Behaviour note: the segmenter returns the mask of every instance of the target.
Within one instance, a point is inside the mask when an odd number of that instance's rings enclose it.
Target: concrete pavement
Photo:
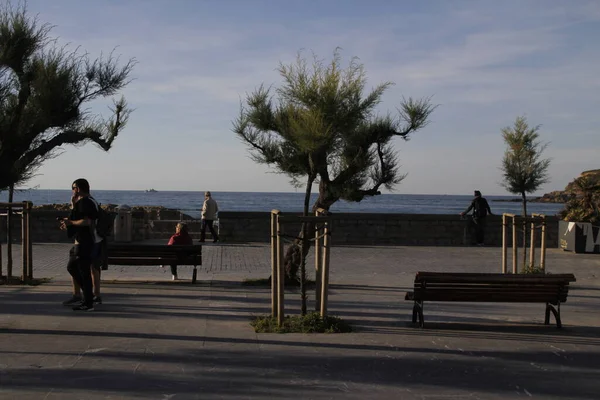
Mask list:
[[[577,279],[562,310],[564,329],[543,325],[544,308],[543,304],[512,304],[430,303],[425,306],[426,329],[415,328],[409,323],[412,304],[403,300],[404,292],[410,289],[416,271],[499,272],[501,251],[497,248],[435,247],[335,247],[331,254],[330,312],[350,322],[356,332],[345,334],[255,334],[249,323],[250,317],[270,312],[269,288],[242,286],[242,279],[268,277],[270,257],[267,244],[205,246],[204,263],[197,286],[185,281],[171,282],[169,273],[155,267],[112,267],[104,275],[104,304],[91,313],[77,314],[59,304],[70,291],[65,267],[68,245],[35,245],[35,277],[51,277],[53,282],[37,286],[0,286],[0,399],[258,399],[267,398],[496,399],[519,398],[562,399],[595,399],[600,397],[600,321],[596,316],[600,303],[600,256],[565,253],[555,248],[548,251],[547,270],[552,273],[573,272]],[[287,313],[299,312],[299,292],[290,289],[286,294]]]

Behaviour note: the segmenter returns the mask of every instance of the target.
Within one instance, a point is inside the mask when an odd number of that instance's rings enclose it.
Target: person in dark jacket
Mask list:
[[[474,196],[475,196],[470,205],[465,211],[460,213],[461,217],[468,213],[472,210],[472,217],[475,229],[476,243],[479,246],[483,246],[484,244],[486,221],[487,214],[493,215],[486,199],[482,197],[481,192],[475,189]]]
[[[167,245],[192,245],[193,241],[191,237],[188,232],[187,224],[181,222],[176,225],[176,234],[172,235]],[[173,264],[169,267],[171,267],[172,279],[176,280],[178,279],[177,268],[177,264]]]

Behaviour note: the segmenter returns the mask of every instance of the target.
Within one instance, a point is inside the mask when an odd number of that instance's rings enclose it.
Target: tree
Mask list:
[[[40,23],[37,18],[30,18],[24,5],[15,9],[9,5],[0,10],[0,172],[0,190],[22,183],[33,176],[36,170],[45,160],[57,156],[61,147],[66,144],[78,145],[93,142],[106,151],[110,149],[114,140],[124,127],[131,112],[123,97],[115,101],[111,117],[105,120],[82,107],[87,103],[116,94],[130,82],[129,76],[136,62],[134,58],[119,67],[119,59],[111,53],[107,58],[91,59],[87,55],[57,47],[49,35],[52,26]]]
[[[326,64],[315,56],[311,65],[299,54],[295,64],[280,64],[278,71],[283,79],[283,84],[273,91],[263,85],[247,96],[246,105],[242,104],[239,117],[235,120],[233,130],[248,147],[255,162],[271,165],[278,171],[289,176],[296,187],[305,185],[304,215],[308,215],[312,185],[318,184],[318,198],[312,207],[313,214],[318,207],[327,210],[340,199],[358,202],[368,196],[379,195],[382,187],[391,189],[406,176],[398,173],[398,159],[393,147],[393,139],[397,137],[408,139],[410,134],[424,127],[435,108],[428,98],[415,100],[410,98],[401,101],[396,115],[378,115],[375,109],[391,82],[384,82],[365,94],[366,76],[364,66],[353,57],[346,69],[341,68],[341,58],[337,49],[330,64]],[[298,246],[290,246],[285,257],[287,279],[295,279],[299,267],[308,251],[308,244],[306,240],[301,253]],[[313,232],[305,223],[299,237],[306,238],[305,232]]]
[[[503,185],[510,193],[522,195],[522,216],[527,218],[527,201],[526,194],[536,191],[540,186],[549,181],[547,171],[550,164],[550,159],[542,159],[542,154],[547,146],[539,141],[539,133],[540,126],[530,127],[525,117],[521,116],[516,119],[513,127],[506,127],[502,129],[502,135],[507,147],[505,151],[502,163],[503,179]],[[523,265],[526,265],[527,224],[523,223]]]
[[[572,183],[567,186],[568,192],[574,195],[566,204],[564,209],[561,213],[561,217],[569,221],[587,222],[596,223],[600,220],[600,180],[595,175],[582,175],[574,180]]]

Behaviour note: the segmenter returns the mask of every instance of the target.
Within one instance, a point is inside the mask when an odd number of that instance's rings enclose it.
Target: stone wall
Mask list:
[[[334,245],[411,245],[434,246],[459,246],[469,243],[465,233],[467,221],[459,219],[459,215],[389,214],[341,213],[332,215],[332,240]],[[270,212],[220,212],[220,238],[222,242],[268,242],[270,238]],[[131,213],[132,225],[132,240],[137,241],[149,239],[168,239],[174,231],[177,220],[173,219],[163,220],[155,212],[135,211]],[[65,217],[68,213],[63,211],[36,210],[32,214],[32,238],[35,243],[54,242],[70,242],[65,233],[58,229],[57,217]],[[501,246],[502,242],[501,216],[489,216],[485,243],[494,246]],[[558,219],[554,217],[547,217],[547,248],[558,247]],[[188,224],[193,237],[199,239],[200,224],[198,220],[188,220]],[[14,217],[13,235],[15,242],[20,242],[20,217]],[[1,217],[0,222],[0,241],[6,242],[6,217]],[[298,235],[300,224],[285,225],[285,232],[292,236]],[[512,242],[512,236],[509,230],[508,241]]]
[[[416,214],[378,214],[356,213],[341,213],[332,215],[332,238],[333,244],[366,245],[412,245],[435,246],[458,246],[470,243],[470,239],[465,231],[468,220],[461,220],[458,215]],[[238,242],[250,241],[265,242],[270,241],[270,213],[250,212],[220,212],[220,234],[223,241]],[[502,246],[502,217],[496,215],[487,217],[486,243],[493,246]],[[547,247],[558,247],[558,219],[554,217],[547,217]],[[284,227],[286,233],[290,235],[298,235],[300,224],[294,225],[289,224]],[[509,246],[512,242],[512,230],[508,226],[508,236]],[[538,233],[538,245],[541,238]]]

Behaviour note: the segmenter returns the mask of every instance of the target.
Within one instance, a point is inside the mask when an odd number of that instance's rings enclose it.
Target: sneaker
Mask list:
[[[80,304],[82,302],[82,298],[83,297],[74,295],[69,299],[67,300],[62,303],[64,306],[71,306]]]
[[[172,275],[172,280],[174,281],[178,280],[178,276],[176,275]]]
[[[76,306],[71,309],[74,311],[94,311],[94,309],[93,305],[89,306],[84,304],[80,304],[79,306]]]
[[[94,304],[102,304],[102,300],[101,296],[94,296],[93,301]]]

